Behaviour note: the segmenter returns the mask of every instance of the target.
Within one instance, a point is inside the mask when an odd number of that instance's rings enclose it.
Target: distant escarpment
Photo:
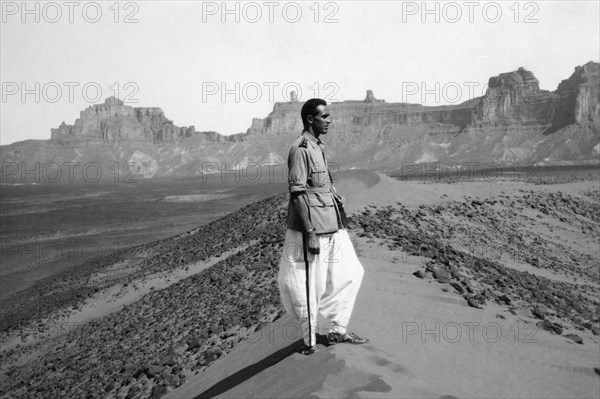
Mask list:
[[[339,130],[354,127],[374,126],[378,127],[403,126],[410,126],[435,123],[451,125],[459,128],[509,125],[540,126],[546,129],[552,126],[565,126],[570,124],[593,123],[598,125],[600,118],[600,63],[589,62],[583,66],[578,66],[570,78],[562,81],[555,92],[540,89],[538,80],[533,73],[522,67],[515,71],[501,74],[490,78],[485,96],[475,98],[458,105],[430,106],[405,103],[389,103],[375,99],[372,91],[368,89],[365,101],[344,101],[330,105],[334,119],[333,128]],[[276,103],[273,112],[265,119],[255,118],[246,133],[260,135],[273,135],[302,129],[298,115],[302,103],[291,102],[289,103]]]
[[[331,157],[342,166],[370,168],[397,168],[407,162],[493,162],[504,165],[519,163],[552,164],[571,164],[597,162],[600,150],[600,63],[589,62],[583,66],[578,66],[569,79],[563,80],[555,91],[541,90],[537,79],[532,72],[522,68],[490,78],[486,94],[457,105],[432,106],[404,103],[388,103],[374,98],[373,93],[369,91],[364,101],[347,101],[331,104],[330,109],[334,120],[325,141]],[[302,105],[297,103],[278,103],[266,119],[254,119],[247,135],[273,138],[302,130],[298,116]]]
[[[576,68],[572,75],[560,83],[555,91],[542,90],[534,73],[522,67],[490,78],[486,94],[455,105],[426,106],[407,103],[390,103],[377,99],[369,89],[364,100],[345,101],[329,104],[333,120],[327,137],[323,137],[329,161],[340,168],[397,169],[408,163],[494,163],[507,166],[527,164],[548,165],[598,163],[600,154],[600,63],[590,62]],[[64,123],[52,132],[51,139],[46,141],[26,141],[0,147],[3,161],[16,164],[36,162],[54,162],[61,165],[66,162],[96,162],[106,165],[134,163],[137,176],[147,178],[165,176],[192,176],[229,170],[241,170],[247,165],[284,165],[292,141],[302,130],[300,111],[302,102],[274,103],[273,111],[264,119],[254,118],[246,133],[224,136],[214,132],[197,132],[193,127],[178,127],[166,117],[160,108],[133,108],[114,98],[108,98],[105,103],[86,108],[72,126]],[[12,177],[23,180],[21,175],[11,172]]]
[[[141,141],[157,144],[176,144],[187,138],[192,138],[199,141],[216,142],[235,141],[235,137],[222,136],[216,132],[196,132],[194,126],[186,127],[178,127],[170,120],[166,118],[161,108],[155,107],[133,107],[126,105],[120,100],[114,97],[108,97],[104,103],[91,106],[80,112],[80,118],[75,121],[74,125],[68,125],[64,122],[56,129],[51,129],[51,141],[55,143],[71,144],[76,142],[100,140],[100,141],[112,143]]]

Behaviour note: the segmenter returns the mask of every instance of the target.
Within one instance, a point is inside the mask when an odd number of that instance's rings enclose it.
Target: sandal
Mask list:
[[[369,342],[369,338],[362,338],[358,336],[354,333],[345,333],[343,334],[335,332],[330,332],[327,337],[329,345],[334,345],[338,343],[344,343],[361,344]]]
[[[302,349],[301,347],[300,353],[304,355],[309,355],[313,354],[319,350],[320,349],[316,346],[314,346],[310,347],[305,345]]]

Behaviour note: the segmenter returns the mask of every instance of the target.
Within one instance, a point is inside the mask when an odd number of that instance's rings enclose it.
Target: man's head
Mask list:
[[[330,115],[327,106],[327,102],[324,100],[315,98],[307,101],[303,106],[301,110],[301,116],[303,123],[305,129],[317,137],[322,134],[327,134],[329,124],[331,123]]]

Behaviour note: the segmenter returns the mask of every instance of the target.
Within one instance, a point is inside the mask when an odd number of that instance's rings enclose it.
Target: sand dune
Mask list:
[[[187,384],[168,394],[166,398],[236,397],[371,397],[375,398],[428,397],[546,398],[595,397],[600,396],[600,379],[598,375],[600,352],[599,339],[588,330],[566,330],[561,337],[535,327],[537,319],[512,313],[504,306],[489,302],[481,309],[467,306],[465,299],[434,280],[418,279],[411,273],[423,267],[423,259],[388,249],[381,239],[357,236],[353,233],[353,239],[366,273],[350,325],[350,329],[371,338],[371,342],[363,346],[339,345],[322,349],[314,355],[307,357],[294,352],[294,344],[299,344],[298,328],[287,315],[264,327],[204,372],[192,378]],[[463,200],[465,196],[492,197],[503,191],[514,192],[522,186],[518,183],[490,184],[486,182],[450,185],[399,182],[381,175],[381,181],[369,190],[354,193],[347,202],[348,210],[358,211],[369,205],[384,206],[400,202],[409,206],[443,203],[452,200]],[[526,186],[535,190],[565,190],[572,192],[597,186],[597,182],[584,182],[577,185]],[[571,331],[584,339],[580,346],[564,336]]]
[[[275,281],[284,228],[286,194],[259,201],[217,221],[123,256],[130,266],[139,263],[145,267],[127,277],[128,287],[114,273],[126,273],[122,263],[108,264],[88,281],[106,279],[120,283],[97,294],[68,320],[81,324],[77,330],[0,353],[4,363],[0,378],[6,397],[76,397],[137,398],[266,397],[478,398],[517,397],[598,397],[600,393],[600,360],[598,299],[597,238],[600,232],[597,178],[549,185],[510,181],[441,183],[405,182],[363,171],[343,171],[337,185],[352,215],[350,233],[366,272],[349,328],[372,340],[364,346],[340,345],[325,347],[309,358],[295,352],[301,339],[297,324],[281,311]],[[505,246],[515,238],[519,256],[486,250],[498,245]],[[228,257],[220,251],[235,245],[248,245]]]
[[[600,377],[594,372],[599,356],[598,337],[584,336],[584,345],[577,345],[562,337],[538,330],[534,332],[530,319],[515,316],[496,306],[489,306],[482,310],[466,307],[464,301],[453,294],[441,292],[438,284],[415,280],[411,273],[418,265],[419,259],[410,259],[405,263],[393,263],[391,255],[387,261],[370,255],[380,253],[379,247],[356,240],[366,271],[364,283],[356,305],[350,328],[371,338],[371,342],[363,346],[339,345],[322,349],[311,358],[287,350],[288,356],[278,362],[268,357],[293,344],[299,337],[294,323],[287,318],[278,319],[279,324],[264,326],[256,342],[245,342],[198,377],[165,397],[170,398],[195,398],[208,397],[215,393],[224,398],[259,397],[368,397],[379,398],[450,397],[531,398],[598,397]]]

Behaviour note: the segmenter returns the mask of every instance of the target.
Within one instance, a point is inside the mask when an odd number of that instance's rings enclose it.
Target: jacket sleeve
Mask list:
[[[309,165],[307,152],[305,148],[295,146],[291,148],[288,159],[288,177],[289,191],[290,193],[301,192],[305,192],[307,187],[308,171]]]

